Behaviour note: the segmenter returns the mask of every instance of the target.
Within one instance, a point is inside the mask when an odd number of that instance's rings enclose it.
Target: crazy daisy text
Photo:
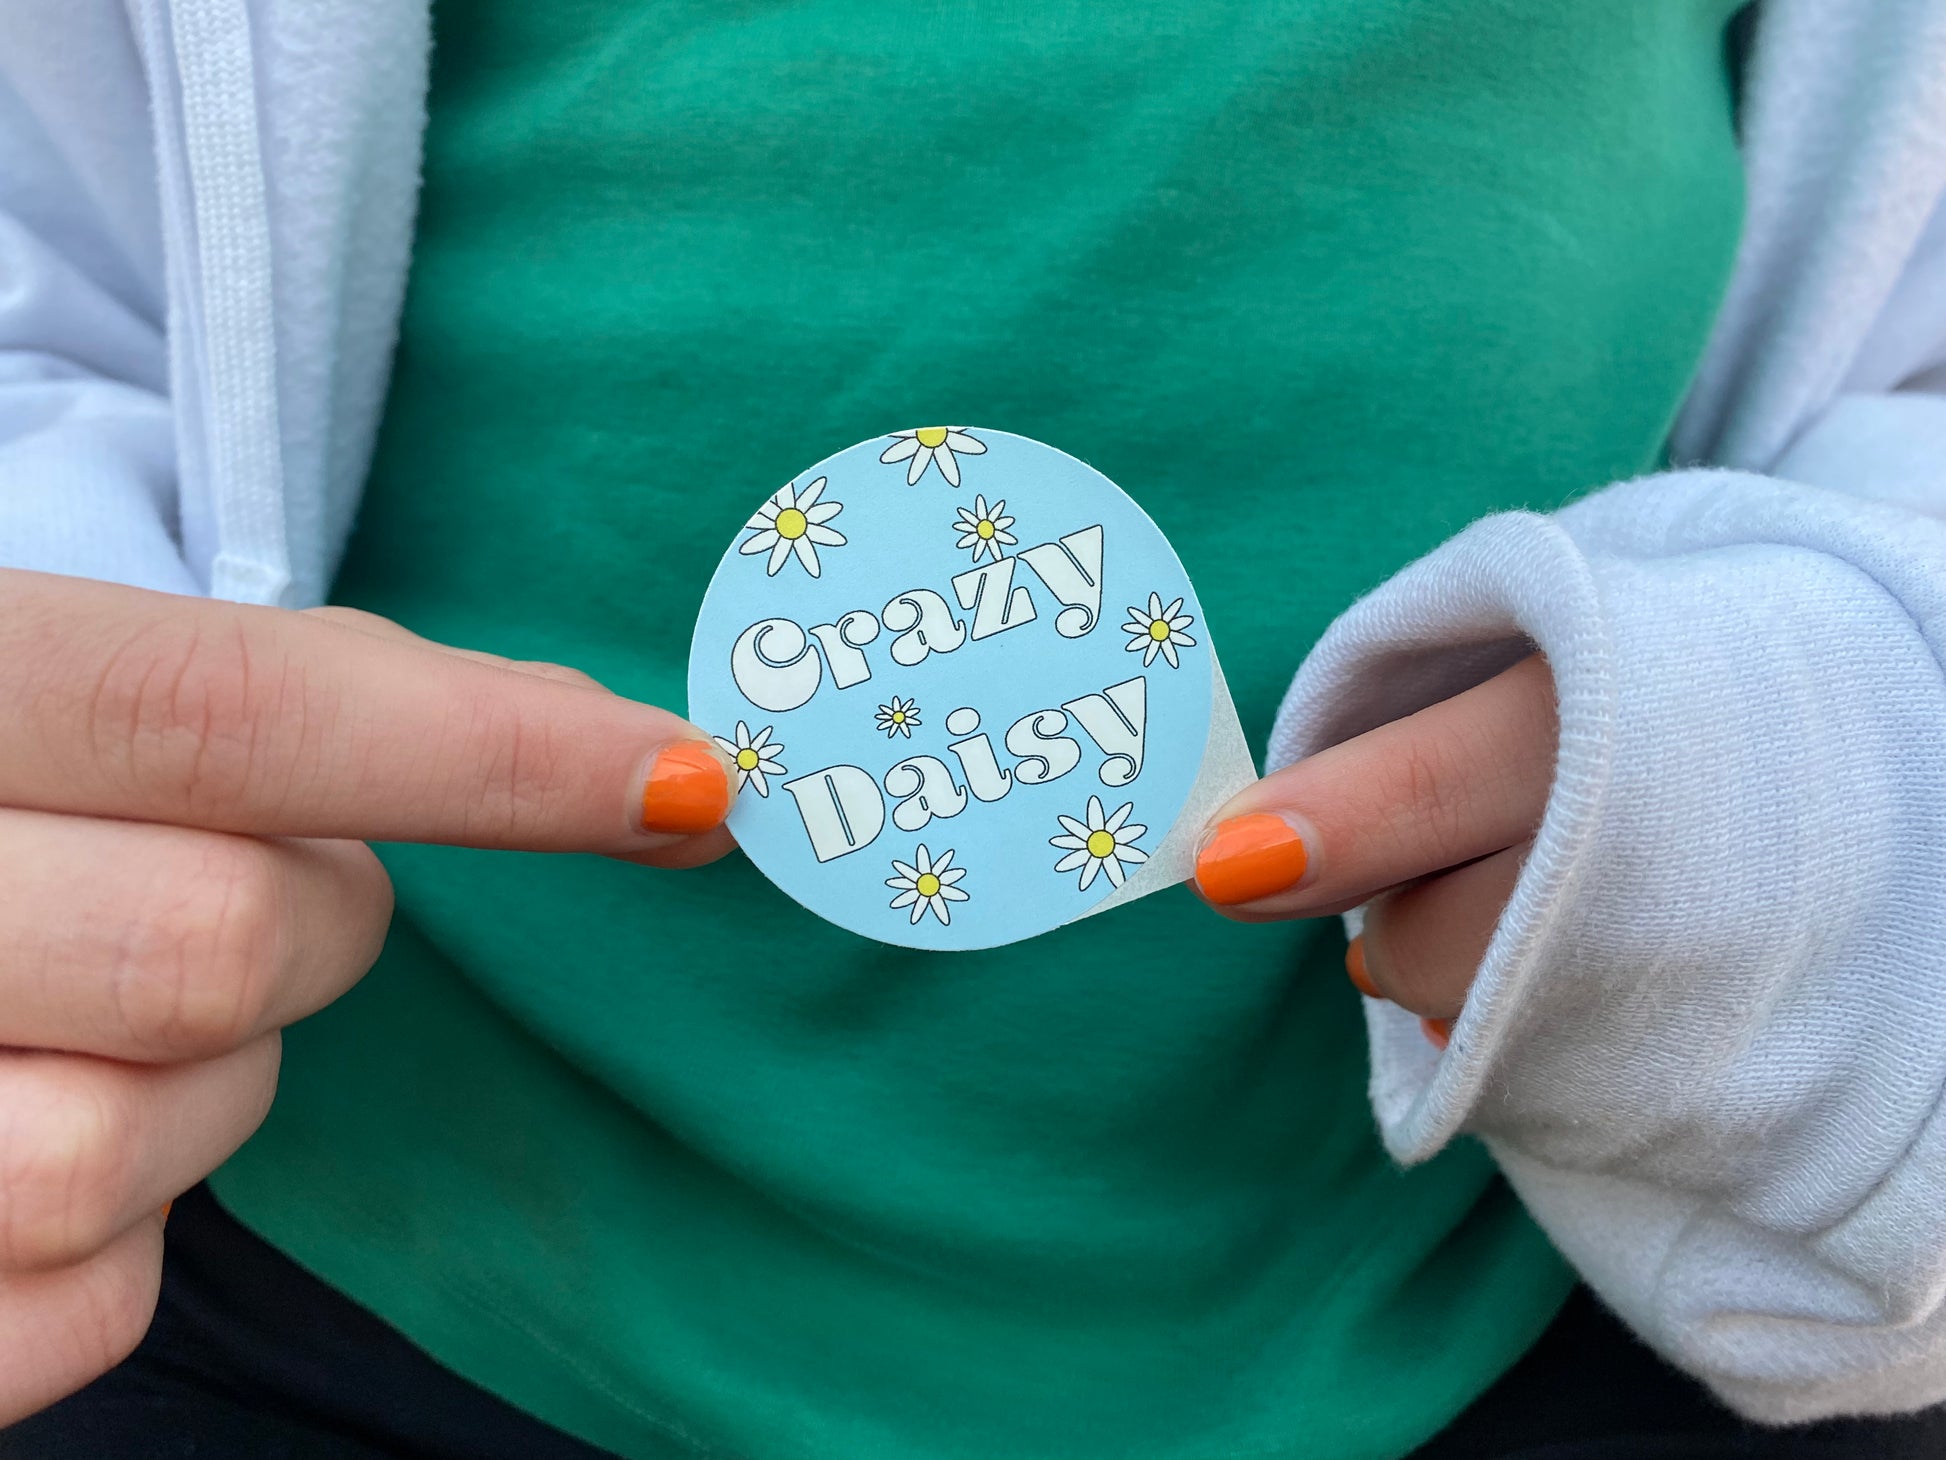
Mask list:
[[[791,618],[773,617],[754,622],[739,635],[732,648],[732,673],[739,692],[752,704],[770,713],[784,713],[806,704],[820,689],[828,672],[832,688],[841,691],[865,683],[873,676],[865,650],[887,629],[893,634],[886,651],[894,663],[910,668],[933,654],[947,654],[1037,620],[1036,596],[1016,577],[1031,576],[1054,601],[1054,630],[1064,638],[1075,639],[1091,631],[1099,620],[1102,598],[1103,532],[1097,524],[952,576],[950,585],[960,609],[971,617],[962,620],[944,597],[930,588],[916,587],[895,595],[875,614],[863,607],[835,616],[835,621],[805,628]]]

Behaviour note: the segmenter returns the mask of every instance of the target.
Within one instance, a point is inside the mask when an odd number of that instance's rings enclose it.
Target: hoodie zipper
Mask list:
[[[247,0],[130,0],[151,83],[169,275],[172,391],[177,400],[184,544],[196,559],[194,539],[207,539],[211,596],[245,602],[284,603],[291,584],[278,413],[270,231],[258,116],[251,18]]]

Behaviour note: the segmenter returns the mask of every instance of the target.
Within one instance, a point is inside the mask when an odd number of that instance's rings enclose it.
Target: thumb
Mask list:
[[[0,571],[0,702],[19,707],[0,727],[0,805],[167,822],[249,834],[423,842],[695,860],[696,842],[721,824],[735,788],[729,761],[702,731],[674,715],[587,684],[548,677],[315,616],[166,595],[76,579]]]

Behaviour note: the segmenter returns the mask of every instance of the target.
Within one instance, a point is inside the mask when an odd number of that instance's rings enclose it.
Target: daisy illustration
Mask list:
[[[951,866],[954,851],[950,849],[935,859],[929,858],[928,848],[922,844],[916,849],[915,864],[893,859],[892,865],[898,875],[886,880],[885,885],[899,892],[889,905],[893,909],[911,906],[910,922],[916,925],[929,910],[942,925],[949,925],[950,917],[947,902],[968,901],[968,894],[956,886],[966,874],[966,869]]]
[[[956,546],[973,550],[972,561],[977,565],[985,554],[997,561],[1004,556],[1002,547],[1015,545],[1018,539],[1006,530],[1016,522],[1013,517],[1004,515],[1005,501],[997,500],[989,510],[983,496],[977,496],[973,509],[958,508],[955,528],[961,533]]]
[[[888,464],[910,460],[907,475],[908,485],[917,484],[929,465],[936,463],[942,476],[956,489],[962,483],[956,453],[971,455],[983,454],[987,449],[985,444],[955,426],[935,426],[893,433],[892,443],[880,457],[880,462]]]
[[[1050,845],[1067,852],[1053,868],[1058,874],[1080,870],[1079,889],[1085,891],[1103,870],[1116,888],[1124,882],[1124,864],[1136,865],[1147,861],[1148,853],[1133,845],[1149,829],[1143,824],[1128,824],[1134,803],[1125,803],[1111,815],[1105,815],[1100,797],[1089,796],[1085,822],[1062,814],[1058,819],[1065,834],[1050,838]]]
[[[1180,666],[1176,648],[1196,646],[1197,640],[1181,632],[1195,622],[1193,616],[1181,612],[1184,601],[1180,596],[1165,609],[1158,594],[1151,592],[1146,610],[1132,605],[1128,610],[1129,622],[1122,626],[1124,632],[1132,636],[1125,648],[1130,652],[1143,651],[1143,666],[1150,666],[1159,651],[1173,669]]]
[[[910,739],[913,728],[921,724],[918,707],[913,699],[902,699],[894,695],[889,704],[879,706],[876,713],[877,727],[886,734],[888,739],[901,734]]]
[[[753,737],[747,723],[740,720],[736,723],[734,740],[719,736],[712,737],[717,745],[730,755],[736,765],[739,791],[747,784],[753,783],[760,796],[767,797],[769,788],[766,776],[787,774],[787,768],[776,758],[785,748],[783,742],[772,742],[773,727],[766,726]]]
[[[771,496],[745,526],[755,534],[740,545],[739,553],[751,555],[769,551],[767,573],[773,577],[793,553],[810,576],[819,577],[820,570],[817,545],[832,547],[846,544],[844,535],[825,525],[842,512],[844,504],[834,501],[820,503],[818,499],[828,480],[820,476],[799,494],[790,483]]]

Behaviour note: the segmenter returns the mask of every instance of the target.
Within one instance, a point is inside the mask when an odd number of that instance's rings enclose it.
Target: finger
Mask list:
[[[1361,940],[1363,973],[1377,994],[1422,1017],[1447,1021],[1457,1016],[1518,877],[1530,845],[1508,849],[1378,898],[1366,911]]]
[[[1543,658],[1536,654],[1471,690],[1316,754],[1257,782],[1222,808],[1199,853],[1194,880],[1203,897],[1228,915],[1246,921],[1321,915],[1359,905],[1380,890],[1504,849],[1532,836],[1543,814],[1552,777],[1557,731],[1552,676]]]
[[[121,1362],[137,1347],[151,1323],[159,1291],[164,1224],[161,1215],[153,1212],[82,1262],[52,1271],[0,1275],[0,1352],[7,1359],[0,1371],[0,1430],[68,1395]]]
[[[657,708],[296,613],[177,597],[82,580],[10,571],[0,574],[0,702],[21,708],[0,723],[0,805],[168,822],[251,834],[452,843],[491,847],[645,854],[721,824],[733,787],[729,760],[699,729]]]
[[[304,611],[313,617],[398,643],[408,643],[482,663],[559,682],[605,690],[597,680],[581,671],[564,665],[542,661],[516,660],[484,651],[445,645],[423,637],[394,621],[364,610],[338,605],[327,605]]]
[[[343,606],[332,605],[306,610],[311,615],[392,641],[417,644],[441,652],[559,682],[606,690],[599,682],[581,671],[550,662],[515,660],[477,650],[453,648],[422,637],[394,621],[366,611]],[[679,870],[708,864],[736,849],[735,837],[721,826],[704,832],[676,839],[660,839],[648,849],[619,854],[619,859],[670,870]]]
[[[623,855],[618,859],[668,870],[683,870],[714,862],[737,848],[737,842],[727,827],[720,826],[709,831],[677,839],[672,844],[644,852]]]
[[[274,1033],[209,1061],[171,1066],[142,1066],[41,1051],[0,1051],[0,1273],[49,1270],[81,1262],[219,1166],[262,1122],[275,1089],[281,1039]]]
[[[333,1001],[369,969],[380,951],[393,906],[389,879],[369,847],[353,841],[262,840],[160,825],[0,810],[0,1045],[74,1052],[132,1061],[174,1061],[208,1057],[299,1019]]]

